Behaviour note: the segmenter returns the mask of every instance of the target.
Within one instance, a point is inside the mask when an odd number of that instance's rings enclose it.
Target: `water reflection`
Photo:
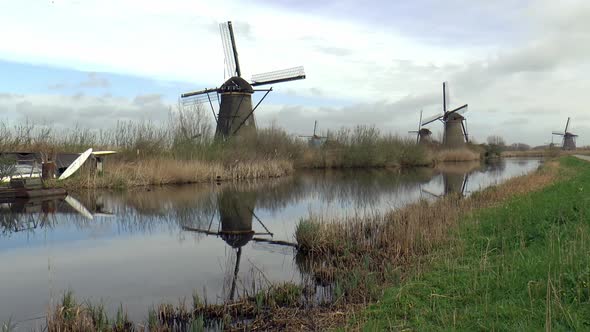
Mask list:
[[[241,182],[237,184],[226,183],[146,188],[127,192],[91,191],[71,195],[79,204],[63,197],[46,200],[6,203],[0,204],[0,264],[11,267],[0,276],[0,321],[22,320],[44,312],[52,299],[58,298],[61,291],[71,288],[83,299],[104,300],[107,307],[115,310],[120,303],[124,303],[132,319],[143,320],[150,305],[165,301],[174,302],[206,287],[206,300],[213,302],[236,297],[240,294],[239,288],[252,283],[252,270],[261,271],[267,280],[300,282],[305,268],[294,260],[294,252],[290,246],[297,222],[310,214],[334,216],[373,214],[398,208],[424,198],[424,189],[438,196],[451,193],[469,193],[507,178],[529,172],[537,168],[540,162],[536,160],[519,161],[511,160],[491,165],[462,163],[408,171],[392,170],[355,171],[309,171],[278,179]],[[317,274],[314,279],[323,280]]]
[[[213,215],[212,215],[207,229],[196,228],[184,225],[183,229],[188,231],[220,237],[229,246],[235,250],[235,260],[228,299],[233,300],[235,296],[239,270],[242,253],[242,247],[252,240],[255,235],[262,236],[272,236],[264,224],[254,213],[256,201],[256,191],[250,190],[245,190],[244,186],[232,184],[222,186],[224,187],[217,195],[217,203],[219,219],[219,223],[216,231],[212,230],[213,224]],[[254,217],[266,231],[256,233],[253,229],[253,221]]]

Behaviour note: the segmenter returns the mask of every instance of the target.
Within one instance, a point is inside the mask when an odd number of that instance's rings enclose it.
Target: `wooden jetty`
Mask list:
[[[67,194],[66,190],[62,188],[26,188],[6,188],[0,189],[0,201],[13,200],[19,198],[33,198],[53,196],[63,196]]]

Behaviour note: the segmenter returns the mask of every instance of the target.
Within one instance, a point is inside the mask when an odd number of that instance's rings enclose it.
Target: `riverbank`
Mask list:
[[[501,204],[479,210],[462,218],[456,229],[450,232],[448,241],[431,254],[403,281],[387,290],[378,303],[367,309],[353,325],[367,330],[406,329],[423,331],[456,329],[461,330],[584,330],[590,325],[590,246],[588,242],[590,206],[586,193],[590,188],[590,163],[570,157],[561,159],[556,182],[540,190],[509,198]]]
[[[89,169],[82,168],[76,175],[64,181],[46,181],[45,186],[52,188],[63,188],[74,190],[99,188],[120,189],[154,185],[166,185],[271,178],[275,178],[290,175],[297,169],[373,169],[386,168],[393,169],[419,167],[431,167],[439,163],[472,161],[480,159],[480,153],[467,148],[455,150],[446,150],[434,151],[427,147],[414,146],[414,150],[410,152],[410,145],[402,147],[406,152],[393,149],[392,155],[380,155],[372,153],[359,157],[358,152],[340,148],[324,148],[320,149],[306,148],[299,159],[277,158],[226,161],[204,160],[186,160],[170,157],[150,158],[131,160],[112,158],[101,175]]]
[[[288,293],[270,291],[276,286],[262,276],[253,279],[262,281],[262,288],[248,289],[236,301],[216,304],[199,304],[196,308],[189,302],[182,307],[173,299],[173,305],[155,306],[152,317],[161,317],[153,322],[165,325],[192,324],[193,321],[209,323],[221,320],[238,327],[241,322],[251,323],[262,329],[322,329],[342,324],[365,306],[378,300],[384,288],[404,279],[413,266],[419,266],[428,255],[448,242],[448,232],[466,210],[465,208],[495,204],[499,199],[540,187],[551,182],[557,170],[557,164],[547,163],[543,170],[520,178],[515,178],[497,187],[473,194],[467,198],[462,198],[458,195],[451,195],[433,202],[421,202],[404,209],[368,218],[354,218],[343,220],[324,220],[325,226],[320,226],[320,232],[312,230],[310,238],[316,235],[320,243],[307,245],[307,253],[303,241],[296,244],[302,247],[295,259],[305,281],[301,284],[290,284],[283,289]],[[307,225],[322,221],[318,217],[307,217]],[[139,317],[148,317],[149,308],[145,308],[145,316],[140,313]],[[341,228],[342,221],[353,226]],[[187,297],[190,298],[191,289],[187,289]],[[335,234],[340,237],[332,238],[329,234]],[[315,245],[315,250],[308,250]],[[297,234],[305,239],[302,233]],[[58,306],[57,311],[62,312]]]
[[[116,127],[99,131],[76,128],[56,130],[49,127],[26,123],[13,126],[0,122],[3,139],[0,143],[0,152],[34,152],[44,160],[37,160],[38,164],[50,159],[55,160],[56,153],[79,153],[88,149],[118,151],[116,155],[106,157],[103,174],[98,174],[83,169],[75,174],[70,180],[62,183],[50,182],[49,186],[65,187],[70,189],[97,188],[124,188],[151,185],[175,184],[276,177],[290,174],[296,169],[394,168],[431,166],[438,162],[479,160],[483,152],[481,147],[469,143],[464,149],[446,150],[438,143],[416,144],[415,140],[385,133],[372,126],[360,126],[327,132],[329,138],[317,145],[310,145],[308,139],[295,136],[278,127],[259,128],[257,132],[223,140],[215,138],[210,127],[202,123],[203,113],[200,109],[186,110],[172,111],[168,122],[157,124],[146,122],[120,122]],[[9,164],[14,164],[12,160],[4,160]]]
[[[567,156],[579,154],[582,155],[590,155],[590,151],[586,148],[579,148],[575,150],[563,150],[559,147],[550,147],[552,148],[539,149],[520,151],[505,151],[501,152],[501,157],[508,158],[555,158],[561,156]]]
[[[46,187],[57,188],[61,187],[72,190],[99,188],[121,189],[144,186],[183,184],[209,182],[282,177],[292,174],[294,170],[293,163],[288,160],[266,160],[243,162],[237,162],[225,165],[219,162],[212,162],[193,160],[179,160],[159,158],[126,162],[122,161],[114,161],[108,164],[108,169],[102,174],[97,174],[88,169],[82,169],[79,174],[63,181],[52,180],[44,182]]]

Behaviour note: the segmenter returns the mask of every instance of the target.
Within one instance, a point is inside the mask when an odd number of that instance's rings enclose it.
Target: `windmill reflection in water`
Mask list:
[[[237,279],[239,271],[242,252],[242,248],[251,241],[258,242],[262,242],[274,245],[289,246],[295,246],[291,243],[282,241],[272,241],[273,234],[262,221],[254,212],[256,201],[256,193],[251,191],[242,191],[228,188],[221,191],[217,196],[217,203],[219,216],[217,228],[213,227],[215,214],[212,215],[207,228],[205,229],[183,226],[183,230],[220,237],[236,252],[236,258],[234,267],[229,295],[229,300],[233,300],[235,296]],[[256,232],[253,228],[253,218],[264,230],[264,232]]]
[[[436,166],[436,170],[442,174],[443,188],[442,193],[438,194],[421,187],[421,192],[436,198],[439,198],[443,196],[454,194],[464,197],[468,193],[467,188],[470,175],[479,170],[483,167],[479,161],[472,162],[441,163]]]

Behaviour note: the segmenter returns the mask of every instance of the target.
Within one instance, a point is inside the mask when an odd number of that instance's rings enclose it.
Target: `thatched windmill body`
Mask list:
[[[418,129],[413,131],[408,131],[408,133],[415,134],[416,134],[416,143],[428,143],[432,141],[432,132],[427,128],[423,128],[422,125],[422,116],[423,112],[421,109],[420,114],[420,118],[418,126]]]
[[[449,96],[448,83],[443,81],[443,112],[422,121],[421,124],[423,126],[438,120],[444,124],[443,143],[445,147],[453,149],[462,147],[469,141],[466,123],[466,118],[462,116],[468,109],[468,104],[459,107],[449,111]]]
[[[184,105],[195,105],[209,103],[217,123],[216,132],[216,137],[227,137],[248,131],[255,131],[256,127],[254,116],[254,112],[272,89],[259,89],[255,87],[295,80],[305,79],[306,76],[303,67],[297,67],[260,74],[252,76],[251,82],[246,81],[242,77],[233,29],[231,21],[220,24],[221,37],[223,45],[227,72],[231,77],[219,87],[185,93],[180,96]],[[258,91],[266,92],[253,108],[252,95]],[[219,111],[216,116],[215,112],[214,103],[219,103]]]
[[[563,132],[555,131],[551,134],[556,135],[563,137],[562,138],[562,149],[565,150],[575,150],[576,148],[576,138],[579,136],[574,134],[569,131],[570,119],[569,117],[568,117],[565,128]]]

